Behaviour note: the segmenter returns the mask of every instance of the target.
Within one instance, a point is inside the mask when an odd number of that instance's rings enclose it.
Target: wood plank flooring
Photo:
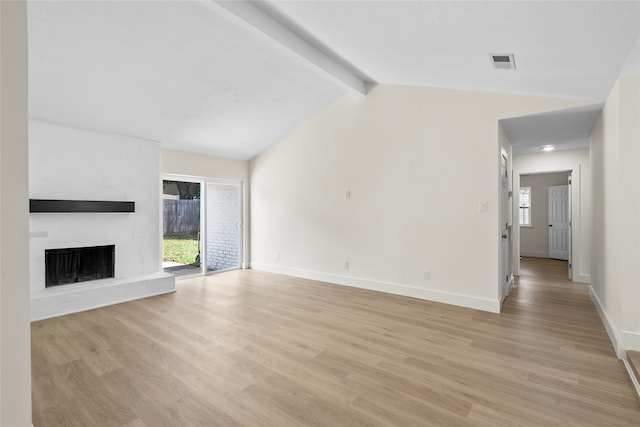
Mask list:
[[[276,275],[252,270],[235,271],[177,282],[179,292],[33,323],[32,332],[33,417],[35,426],[118,426],[141,427],[176,426],[410,426],[521,425],[640,426],[640,405],[621,362],[617,358],[584,286],[565,281],[566,262],[524,258],[521,277],[499,315],[397,296]]]

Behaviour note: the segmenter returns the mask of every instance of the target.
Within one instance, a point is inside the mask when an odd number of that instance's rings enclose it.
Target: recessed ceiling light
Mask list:
[[[555,147],[551,145],[546,145],[548,146],[541,147],[542,150],[546,152],[554,151]]]
[[[515,63],[514,56],[513,54],[490,54],[491,61],[496,69],[516,69]]]

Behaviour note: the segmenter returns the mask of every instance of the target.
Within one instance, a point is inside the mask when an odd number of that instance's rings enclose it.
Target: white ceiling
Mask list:
[[[376,82],[423,86],[449,87],[476,90],[585,98],[602,100],[607,96],[640,33],[640,2],[607,1],[319,1],[274,1],[268,3],[276,13],[283,14],[307,33],[350,62]],[[492,69],[489,59],[489,53],[514,53],[517,67],[516,71]]]
[[[189,1],[82,1],[29,1],[30,115],[34,117],[69,125],[130,135],[163,142],[167,147],[237,158],[250,159],[346,92],[359,89],[358,78],[388,84],[419,85],[528,94],[562,96],[605,100],[618,74],[638,66],[640,55],[629,53],[640,48],[640,2],[608,1],[555,2],[419,1],[306,1],[260,2],[255,9],[269,14],[274,22],[256,16],[256,10],[241,11],[245,2]],[[517,70],[494,70],[489,60],[489,53],[514,53]]]
[[[512,152],[514,156],[527,154],[540,153],[543,146],[552,144],[556,150],[563,150],[588,148],[591,132],[603,108],[603,102],[592,105],[519,117],[499,120],[512,145]]]
[[[30,116],[64,124],[140,137],[163,142],[163,146],[230,157],[249,159],[283,136],[301,121],[315,114],[345,92],[344,87],[286,50],[241,25],[221,11],[211,8],[204,2],[151,1],[139,2],[37,2],[29,1]]]

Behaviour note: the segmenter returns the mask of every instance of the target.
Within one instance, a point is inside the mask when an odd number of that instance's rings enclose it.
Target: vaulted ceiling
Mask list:
[[[62,124],[161,141],[166,147],[249,160],[348,91],[364,92],[364,82],[427,86],[604,100],[620,72],[637,69],[640,59],[640,1],[523,2],[339,1],[230,2],[209,0],[177,1],[29,1],[30,116]],[[489,57],[491,53],[514,53],[516,70],[494,70]]]

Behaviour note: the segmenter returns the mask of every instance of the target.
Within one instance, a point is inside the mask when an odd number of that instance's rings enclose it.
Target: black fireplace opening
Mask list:
[[[54,249],[45,250],[45,287],[55,286],[88,281],[114,277],[115,263],[115,245],[106,245],[106,246]]]

